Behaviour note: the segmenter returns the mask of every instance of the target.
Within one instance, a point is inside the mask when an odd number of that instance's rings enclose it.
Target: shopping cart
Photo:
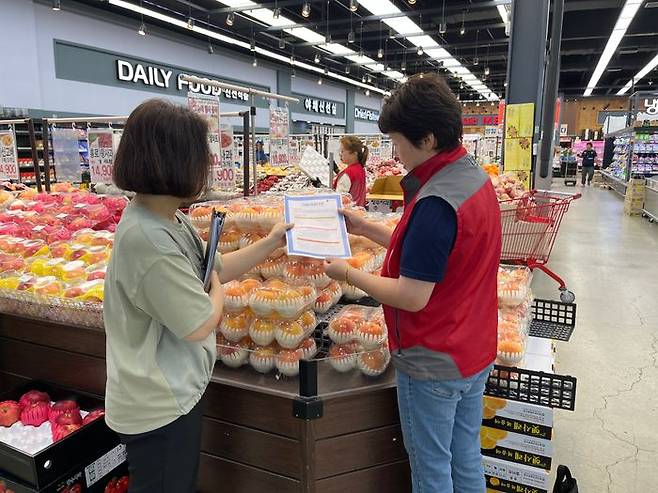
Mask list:
[[[532,190],[519,199],[514,199],[500,202],[502,231],[502,241],[501,262],[526,265],[531,269],[538,269],[544,272],[559,284],[560,296],[561,301],[565,303],[573,303],[575,299],[574,293],[568,290],[564,281],[556,274],[546,267],[563,217],[568,210],[572,201],[580,198],[582,194],[573,194],[550,191]]]

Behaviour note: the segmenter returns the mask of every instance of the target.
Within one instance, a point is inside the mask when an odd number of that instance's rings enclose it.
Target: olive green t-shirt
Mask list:
[[[211,377],[216,357],[215,333],[202,342],[189,342],[184,339],[209,319],[214,311],[200,279],[204,252],[202,242],[184,214],[177,212],[177,223],[165,219],[132,202],[125,210],[116,232],[114,245],[105,280],[104,313],[107,371],[106,396],[106,420],[111,429],[123,434],[136,434],[151,431],[166,425],[190,411],[200,400]]]

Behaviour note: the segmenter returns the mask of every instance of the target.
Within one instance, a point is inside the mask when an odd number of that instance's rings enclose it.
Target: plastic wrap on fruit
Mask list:
[[[91,303],[99,303],[103,301],[104,297],[104,280],[98,278],[97,280],[89,281],[74,285],[66,289],[63,294],[64,298],[74,299],[80,301]]]

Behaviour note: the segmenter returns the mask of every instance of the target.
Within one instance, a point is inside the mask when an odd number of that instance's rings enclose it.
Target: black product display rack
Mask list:
[[[530,326],[529,335],[535,337],[559,340],[564,342],[568,342],[575,328],[576,312],[576,303],[565,303],[551,300],[535,299],[532,307],[533,319]]]

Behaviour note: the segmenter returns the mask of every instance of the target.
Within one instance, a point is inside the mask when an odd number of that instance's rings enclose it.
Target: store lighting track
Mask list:
[[[412,44],[422,50],[429,58],[443,61],[443,67],[449,71],[455,76],[460,78],[467,84],[489,101],[494,101],[500,98],[474,75],[429,35],[417,35],[422,30],[411,18],[404,16],[400,17],[383,18],[382,21]],[[401,13],[402,11],[389,0],[360,0],[359,5],[367,10],[373,15],[382,16]]]
[[[632,79],[628,81],[624,87],[617,92],[617,95],[623,95],[649,73],[658,66],[658,53],[654,58],[637,73]]]
[[[361,65],[375,72],[379,72],[388,77],[395,80],[399,80],[405,77],[404,75],[394,71],[385,71],[384,65],[375,61],[374,59],[364,56],[359,56],[357,52],[339,43],[327,43],[326,37],[306,27],[295,27],[296,23],[292,20],[280,14],[275,18],[273,10],[261,7],[259,4],[250,0],[217,0],[217,2],[225,6],[233,8],[242,8],[241,13],[242,15],[270,26],[281,27],[283,31],[308,43],[315,44],[317,48],[333,55],[344,57],[354,63]]]
[[[188,27],[187,21],[174,18],[156,11],[130,3],[124,0],[107,0],[110,5],[127,10],[182,28],[187,29],[230,45],[242,48],[246,50],[250,50],[250,43],[238,40],[214,31],[195,25],[190,30]],[[327,72],[321,67],[290,59],[290,57],[256,46],[255,53],[288,65],[305,69],[312,72],[324,74],[329,77],[351,85],[376,92],[383,95],[389,95],[390,92],[375,86],[361,82],[331,71]]]
[[[616,51],[630,24],[643,3],[643,0],[626,0],[621,12],[602,54],[597,64],[589,82],[582,96],[590,96],[597,85],[612,57]]]

